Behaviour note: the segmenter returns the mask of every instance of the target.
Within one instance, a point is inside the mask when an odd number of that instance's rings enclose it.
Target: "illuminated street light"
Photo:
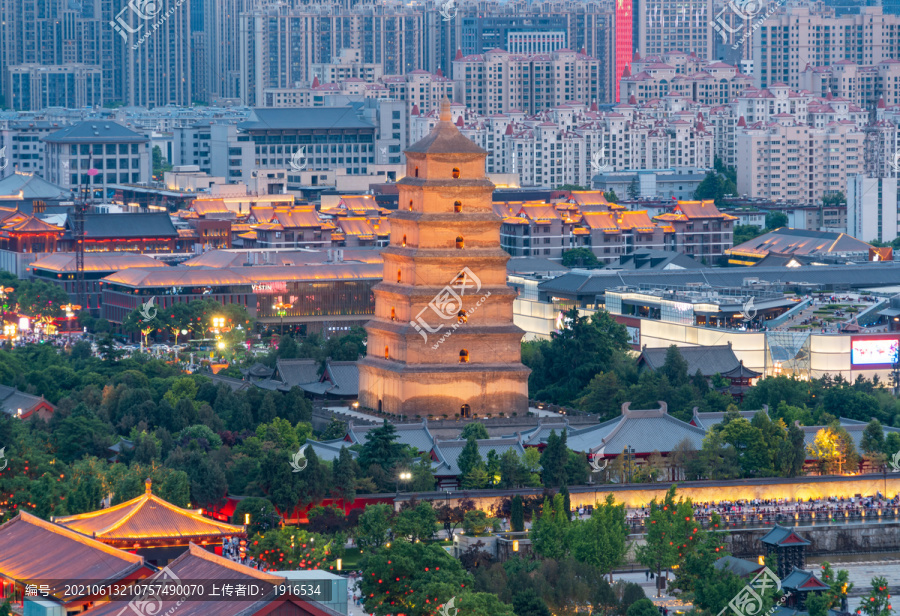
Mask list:
[[[285,316],[288,309],[292,307],[291,303],[280,302],[273,304],[273,308],[280,317],[281,319],[281,336],[283,337],[284,332],[283,329],[284,316]]]

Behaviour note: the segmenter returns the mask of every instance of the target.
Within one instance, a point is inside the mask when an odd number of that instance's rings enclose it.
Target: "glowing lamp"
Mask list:
[[[339,572],[342,568],[342,559],[338,557],[336,565],[336,568]]]
[[[514,540],[512,546],[512,551],[514,552],[518,552],[519,550],[519,542],[518,540]]]
[[[765,566],[766,563],[765,562],[764,556],[760,555],[758,557],[758,564],[762,566]]]
[[[249,513],[245,513],[244,520],[244,525],[249,525],[250,523],[250,515]]]

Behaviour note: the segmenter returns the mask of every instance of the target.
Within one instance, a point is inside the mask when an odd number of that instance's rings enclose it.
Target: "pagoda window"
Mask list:
[[[397,283],[401,283],[401,270],[398,269],[397,276]]]
[[[460,175],[460,171],[459,168],[453,168],[452,173],[453,178],[455,179],[459,179]]]
[[[414,172],[415,177],[419,178],[419,170],[418,166],[416,166]]]
[[[392,321],[396,321],[397,319],[396,315],[395,308],[392,307],[391,310],[391,314],[390,318]]]
[[[402,238],[401,246],[406,247],[407,243],[407,237],[405,234]]]
[[[463,249],[464,247],[464,240],[462,236],[457,236],[455,241],[455,245],[456,249]]]
[[[467,321],[467,312],[464,310],[460,310],[458,313],[458,323],[466,323]]]
[[[459,351],[459,363],[468,363],[469,361],[469,354],[467,350],[464,349]]]
[[[409,203],[409,211],[412,211],[413,209],[413,200],[410,200]]]
[[[385,359],[389,359],[389,347],[387,346],[385,346],[384,355]]]
[[[462,205],[460,201],[455,201],[454,206],[454,212],[459,214],[462,210]]]

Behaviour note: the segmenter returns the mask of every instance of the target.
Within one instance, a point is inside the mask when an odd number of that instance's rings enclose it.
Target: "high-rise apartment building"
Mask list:
[[[640,0],[636,17],[639,24],[639,39],[637,47],[642,56],[659,55],[671,50],[679,50],[689,54],[693,53],[702,59],[714,59],[714,39],[715,33],[712,26],[714,5],[713,0]]]
[[[386,74],[402,74],[423,67],[422,40],[424,13],[413,8],[392,4],[343,9],[336,5],[319,5],[293,9],[283,5],[264,6],[241,14],[240,88],[242,100],[250,106],[262,105],[266,88],[288,88],[311,81],[310,65],[329,62],[345,48],[360,49],[362,63],[381,64]]]
[[[897,213],[900,208],[897,178],[875,178],[860,174],[849,176],[847,183],[847,233],[864,241],[876,240],[889,243],[900,236],[900,218]]]
[[[517,110],[531,114],[563,104],[581,102],[589,104],[599,102],[602,95],[600,87],[601,67],[599,61],[584,54],[565,49],[553,53],[528,56],[511,54],[501,50],[465,57],[460,52],[453,64],[454,89],[457,100],[479,114],[489,115]]]
[[[615,9],[615,71],[614,76],[615,102],[620,102],[620,79],[628,73],[633,53],[633,26],[634,20],[632,0],[616,0]]]
[[[739,193],[754,198],[758,197],[797,202],[820,202],[824,196],[844,192],[848,175],[861,173],[864,167],[865,133],[853,124],[834,122],[820,128],[801,123],[789,114],[777,114],[767,122],[760,121],[748,126],[742,117],[735,132],[737,169],[737,188]]]
[[[885,15],[882,8],[877,6],[861,7],[858,14],[835,16],[832,9],[818,5],[786,6],[765,20],[753,35],[754,80],[757,86],[764,87],[777,83],[785,83],[794,88],[802,87],[802,73],[809,67],[835,65],[845,59],[861,66],[875,66],[883,61],[900,58],[900,15]]]

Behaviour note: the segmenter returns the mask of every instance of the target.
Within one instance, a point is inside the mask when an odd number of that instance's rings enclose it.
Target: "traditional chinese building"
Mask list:
[[[127,584],[151,575],[152,568],[147,567],[142,556],[117,549],[67,528],[23,512],[0,526],[0,590],[0,604],[7,599],[14,603],[21,602],[28,584],[45,585],[40,595],[66,607],[62,613],[77,613],[93,604],[98,598],[78,591],[79,582],[100,585],[120,583]]]
[[[778,564],[777,576],[783,580],[796,568],[805,569],[805,551],[810,542],[802,538],[793,530],[777,525],[760,540],[766,548],[766,555],[776,555]]]
[[[344,616],[317,601],[286,594],[275,587],[287,583],[286,577],[265,573],[207,552],[197,545],[191,544],[186,552],[150,579],[154,582],[158,580],[160,584],[176,583],[180,580],[193,580],[203,585],[203,600],[194,595],[185,601],[182,596],[160,593],[156,614],[176,613],[181,616]],[[117,616],[126,611],[131,611],[124,601],[113,601],[98,606],[86,612],[85,616]],[[132,610],[138,614],[137,607]]]
[[[198,510],[182,509],[152,494],[150,479],[145,482],[145,493],[133,499],[109,508],[72,516],[52,518],[52,521],[110,546],[131,550],[153,563],[164,564],[182,554],[191,542],[212,547],[221,543],[224,537],[246,536],[244,527],[223,523],[202,516]]]
[[[500,247],[501,218],[492,210],[493,185],[484,174],[487,152],[462,135],[452,122],[449,101],[443,101],[440,120],[429,135],[406,150],[407,176],[398,182],[400,209],[391,215],[391,244],[383,250],[383,281],[374,287],[376,316],[366,326],[368,334],[367,356],[360,361],[360,405],[385,412],[410,416],[446,415],[464,417],[527,413],[527,380],[530,370],[521,363],[520,347],[523,331],[513,324],[512,305],[517,292],[506,285],[506,264],[510,256]]]

